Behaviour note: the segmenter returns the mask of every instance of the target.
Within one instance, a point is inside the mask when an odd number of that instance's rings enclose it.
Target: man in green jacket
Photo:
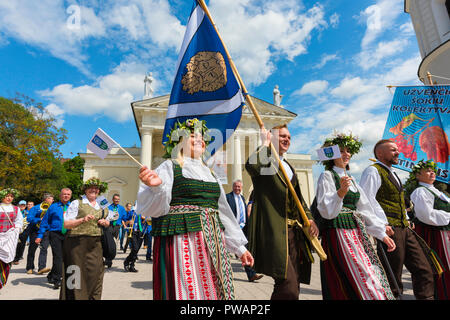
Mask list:
[[[301,194],[298,179],[293,168],[283,157],[290,145],[290,134],[286,125],[274,127],[271,131],[262,130],[261,138],[263,143],[248,159],[245,167],[252,179],[254,190],[254,201],[252,207],[252,212],[249,219],[248,240],[248,247],[255,260],[254,268],[256,272],[263,273],[274,278],[275,282],[271,299],[293,300],[299,297],[299,287],[300,283],[310,284],[312,255],[310,249],[310,244],[302,230],[298,227],[298,223],[303,223],[299,211],[289,190],[284,176],[277,161],[271,153],[270,144],[271,140],[278,153],[283,166],[299,198],[311,224],[310,232],[312,236],[318,236],[318,228],[312,219],[311,214]]]

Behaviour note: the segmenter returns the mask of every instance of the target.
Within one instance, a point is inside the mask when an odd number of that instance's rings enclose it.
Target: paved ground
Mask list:
[[[125,255],[122,251],[118,252],[111,269],[105,273],[102,300],[151,300],[153,296],[152,289],[152,263],[145,260],[145,250],[141,248],[136,265],[137,273],[129,273],[124,271],[123,262],[129,251]],[[53,285],[48,284],[46,275],[27,275],[25,268],[28,245],[23,256],[26,257],[17,265],[13,265],[6,286],[0,292],[0,300],[56,300],[59,296],[59,290],[53,289]],[[267,276],[254,283],[249,283],[239,260],[232,258],[236,296],[237,300],[269,300],[273,287],[273,280]],[[301,285],[300,300],[322,300],[319,270],[319,258],[315,256],[316,261],[313,267],[311,285]],[[405,270],[404,275],[405,299],[414,299],[411,288],[411,279],[409,273]],[[51,248],[48,249],[47,267],[51,267]],[[36,253],[36,266],[39,248]]]

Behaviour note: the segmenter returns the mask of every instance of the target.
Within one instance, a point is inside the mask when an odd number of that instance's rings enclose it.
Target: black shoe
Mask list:
[[[130,267],[125,261],[124,264],[124,269],[127,273],[128,272],[130,271]]]
[[[55,280],[53,289],[55,289],[55,290],[60,288],[61,284],[61,281],[56,281]]]
[[[135,269],[134,265],[132,265],[129,267],[129,271],[132,272],[136,273],[139,271]]]

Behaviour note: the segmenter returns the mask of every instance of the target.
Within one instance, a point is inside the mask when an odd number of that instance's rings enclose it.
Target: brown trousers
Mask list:
[[[74,236],[65,238],[63,246],[63,276],[60,294],[60,300],[101,300],[104,273],[103,254],[100,236]]]
[[[299,263],[301,259],[300,248],[298,244],[298,240],[296,238],[295,232],[299,232],[293,228],[289,227],[288,230],[288,246],[289,254],[287,266],[287,279],[275,279],[274,289],[270,300],[299,300],[300,288]]]
[[[415,236],[409,228],[396,227],[394,230],[394,234],[392,237],[396,245],[396,249],[391,252],[385,251],[391,268],[395,276],[400,292],[396,290],[393,280],[388,277],[393,294],[397,297],[403,293],[402,274],[403,264],[411,274],[412,278],[413,290],[416,299],[433,299],[434,295],[434,284],[433,271],[423,250],[417,240]],[[386,264],[381,258],[384,269],[388,270]],[[380,257],[382,255],[378,253]]]

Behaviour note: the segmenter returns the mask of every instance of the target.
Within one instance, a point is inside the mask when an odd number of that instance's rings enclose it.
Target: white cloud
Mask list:
[[[130,120],[132,116],[130,104],[131,102],[142,98],[144,85],[143,83],[144,75],[141,71],[147,68],[143,65],[131,62],[129,63],[123,63],[114,69],[112,73],[105,76],[99,77],[93,85],[86,85],[75,87],[70,84],[62,84],[49,89],[38,92],[43,96],[53,102],[47,107],[51,112],[55,112],[59,115],[63,113],[71,115],[103,115],[120,122]],[[154,88],[157,89],[157,82]],[[156,78],[155,72],[153,75]]]
[[[329,84],[327,81],[323,80],[317,80],[306,83],[302,87],[302,88],[294,92],[293,95],[304,95],[309,94],[314,96],[318,95],[322,93],[327,89]]]
[[[337,28],[339,24],[340,15],[336,13],[333,13],[330,17],[330,24],[333,28]]]
[[[0,2],[0,10],[2,13],[0,16],[0,32],[6,37],[12,37],[31,45],[50,52],[55,57],[62,59],[78,68],[85,74],[89,74],[88,68],[84,65],[88,57],[82,53],[81,44],[85,39],[93,37],[102,37],[105,33],[104,25],[91,8],[81,6],[77,6],[78,10],[75,14],[79,14],[73,19],[70,17],[74,14],[66,12],[63,1],[48,0],[34,1],[19,0],[17,1],[4,1]]]
[[[323,6],[317,4],[306,10],[295,1],[273,1],[269,2],[251,1],[232,2],[225,0],[210,1],[209,7],[219,31],[231,54],[245,82],[257,85],[265,81],[275,70],[274,61],[283,57],[292,60],[296,57],[307,52],[307,46],[313,32],[327,27]]]
[[[367,28],[364,36],[362,40],[361,46],[363,49],[366,48],[394,24],[396,19],[399,15],[403,13],[404,0],[378,0],[375,4],[368,7],[360,14],[360,19],[365,21]]]
[[[408,43],[408,39],[395,39],[391,41],[383,41],[378,43],[375,48],[366,49],[361,52],[358,56],[357,60],[359,65],[365,70],[369,69],[378,65],[381,61],[389,58],[400,53],[404,50]]]
[[[351,132],[359,137],[363,143],[363,147],[360,153],[351,160],[351,173],[358,178],[364,169],[371,163],[368,159],[373,157],[372,149],[374,145],[382,136],[386,122],[389,109],[393,96],[385,86],[389,84],[419,84],[416,73],[420,60],[420,55],[404,60],[399,60],[397,64],[381,73],[373,73],[368,77],[364,77],[347,75],[336,87],[327,89],[330,95],[321,95],[328,100],[323,101],[310,112],[292,110],[300,115],[288,127],[293,128],[303,128],[300,132],[293,134],[290,152],[305,152],[311,154],[313,159],[317,159],[315,150],[320,147],[326,137],[330,136],[334,130],[347,133]],[[315,176],[319,174],[323,167],[317,166],[314,172]]]
[[[320,62],[312,67],[314,69],[320,69],[325,66],[328,62],[332,61],[337,60],[339,59],[337,55],[338,54],[325,54],[323,55],[322,56]]]

